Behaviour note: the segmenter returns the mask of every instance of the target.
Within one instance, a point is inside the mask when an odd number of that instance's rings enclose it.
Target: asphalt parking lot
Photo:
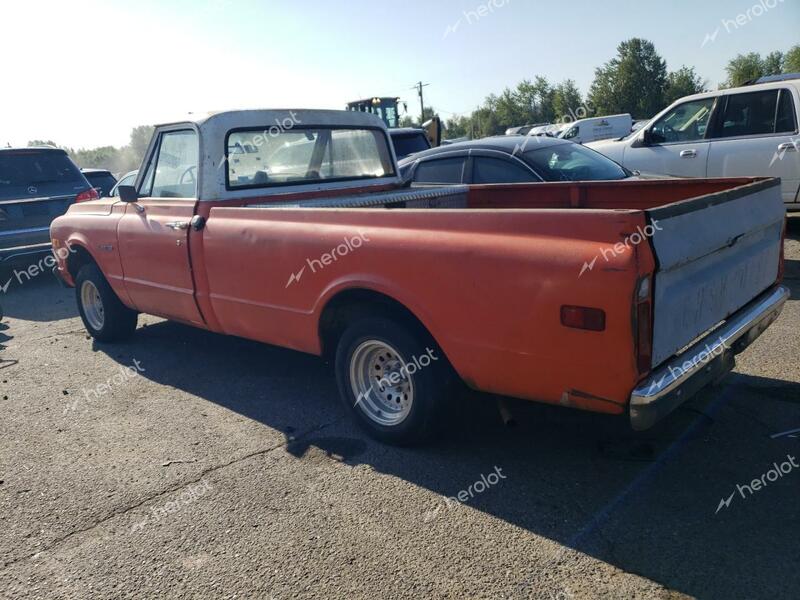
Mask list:
[[[774,436],[800,427],[800,301],[791,299],[779,321],[740,358],[737,369],[719,387],[707,390],[653,431],[633,436],[611,418],[512,401],[517,427],[503,427],[492,398],[468,393],[443,440],[425,449],[397,449],[372,442],[351,424],[338,402],[332,370],[321,359],[145,317],[132,341],[111,347],[89,340],[78,317],[72,290],[61,289],[48,274],[23,283],[14,280],[0,299],[7,314],[0,326],[0,593],[5,598],[412,598],[800,598],[800,470],[785,465],[800,459],[800,434]],[[787,284],[800,299],[800,216],[791,220],[787,245]],[[751,492],[738,488],[776,469],[782,473]]]

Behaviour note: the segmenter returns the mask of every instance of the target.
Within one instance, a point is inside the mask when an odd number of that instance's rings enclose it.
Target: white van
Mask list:
[[[566,139],[580,144],[608,139],[618,138],[631,134],[633,122],[631,114],[620,114],[598,117],[586,118],[567,124],[558,136],[562,139]]]
[[[800,136],[797,131],[800,120],[800,73],[761,78],[749,85],[685,97],[677,101],[653,118],[645,127],[623,139],[605,141],[587,145],[631,170],[683,177],[718,177],[761,176],[780,177],[782,181],[782,194],[788,210],[800,210]]]

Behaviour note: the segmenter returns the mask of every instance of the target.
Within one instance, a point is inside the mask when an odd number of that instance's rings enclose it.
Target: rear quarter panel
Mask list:
[[[202,236],[203,272],[198,278],[198,298],[207,298],[211,319],[224,332],[317,354],[322,351],[318,324],[327,302],[346,289],[370,289],[390,296],[410,309],[432,334],[462,378],[474,389],[613,413],[621,412],[638,378],[634,354],[632,300],[638,279],[654,267],[647,243],[616,253],[607,251],[646,224],[641,211],[547,210],[400,210],[218,208],[212,208]],[[607,316],[607,330],[600,333],[566,328],[559,323],[562,304],[603,308]],[[337,257],[322,265],[325,254]],[[594,258],[594,268],[583,269]]]

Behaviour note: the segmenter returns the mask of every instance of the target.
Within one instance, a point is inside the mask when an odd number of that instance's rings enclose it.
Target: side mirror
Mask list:
[[[117,193],[119,198],[122,202],[131,203],[137,202],[139,198],[138,194],[134,186],[126,185],[120,185],[117,189]]]
[[[652,133],[650,129],[645,129],[643,132],[642,141],[645,146],[649,146],[653,145],[653,137]]]

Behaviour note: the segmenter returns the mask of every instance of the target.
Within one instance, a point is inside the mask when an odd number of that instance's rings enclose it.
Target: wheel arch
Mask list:
[[[348,324],[357,318],[365,316],[384,316],[396,319],[422,333],[431,337],[441,352],[445,354],[441,344],[432,330],[417,314],[403,303],[388,294],[364,287],[353,287],[338,291],[327,300],[320,313],[318,324],[318,331],[322,357],[331,358],[335,353],[337,343]]]
[[[99,266],[99,263],[88,249],[85,244],[79,241],[70,241],[68,245],[70,252],[66,260],[66,268],[73,282],[74,282],[80,269],[87,264],[94,264]]]

